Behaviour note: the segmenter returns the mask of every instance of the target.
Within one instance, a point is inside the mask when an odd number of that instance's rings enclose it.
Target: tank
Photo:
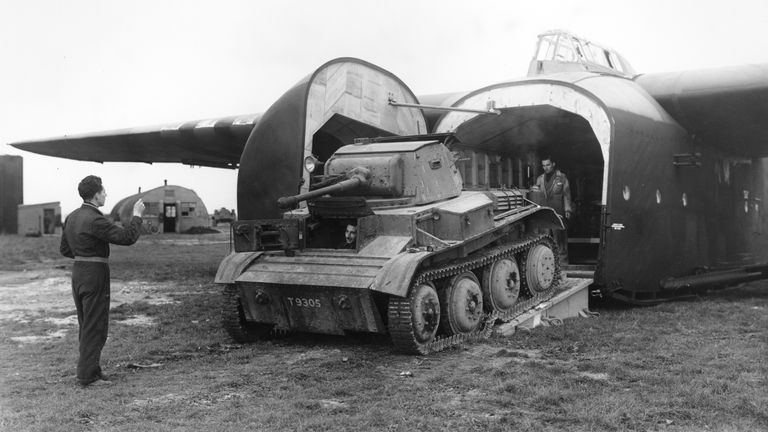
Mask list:
[[[223,286],[223,326],[237,342],[257,341],[293,331],[339,335],[362,332],[389,334],[396,350],[416,354],[433,353],[471,338],[487,337],[497,319],[507,321],[551,297],[560,281],[559,255],[550,233],[564,226],[554,210],[527,201],[525,191],[510,189],[464,191],[455,156],[445,144],[446,136],[419,136],[360,140],[338,149],[323,165],[323,175],[313,175],[307,192],[280,198],[274,205],[284,210],[280,219],[240,220],[231,225],[234,251],[221,262],[215,281]],[[309,171],[321,164],[310,157],[304,163]]]

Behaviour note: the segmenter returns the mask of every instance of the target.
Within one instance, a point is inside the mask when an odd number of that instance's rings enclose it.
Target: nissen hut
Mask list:
[[[202,200],[193,190],[175,185],[168,185],[166,181],[164,186],[135,194],[120,200],[114,207],[110,215],[115,222],[119,221],[126,225],[132,216],[133,205],[139,199],[143,199],[146,208],[143,214],[143,228],[145,232],[158,233],[183,232],[194,227],[210,227],[210,217]]]

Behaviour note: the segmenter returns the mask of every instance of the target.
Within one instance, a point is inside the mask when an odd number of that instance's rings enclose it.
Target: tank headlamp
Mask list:
[[[319,163],[319,162],[316,157],[312,156],[314,155],[310,155],[304,158],[304,169],[310,174],[314,172],[317,167]]]

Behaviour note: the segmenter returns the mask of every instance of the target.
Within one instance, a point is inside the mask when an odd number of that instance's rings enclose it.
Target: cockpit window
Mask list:
[[[552,34],[554,35],[543,36],[540,40],[537,55],[537,60],[552,60],[568,62],[579,62],[583,56],[582,50],[579,46],[578,41],[566,35]]]
[[[558,45],[556,53],[555,60],[561,61],[572,62],[576,62],[580,60],[580,56],[575,52],[574,48],[571,44],[562,42]]]
[[[609,69],[625,75],[634,73],[632,69],[620,55],[614,51],[562,31],[553,31],[540,35],[535,61],[550,61],[566,63],[577,63],[582,65],[589,71],[594,67],[604,70]]]
[[[544,36],[540,39],[539,44],[538,51],[536,56],[536,60],[550,60],[554,58],[554,52],[557,46],[557,37],[550,37]]]
[[[608,56],[613,68],[621,72],[625,72],[621,61],[618,57],[617,54],[611,51],[607,51]]]
[[[592,54],[591,57],[591,61],[601,66],[610,68],[615,69],[611,63],[608,56],[608,51],[601,47],[594,44],[588,43],[588,45]]]

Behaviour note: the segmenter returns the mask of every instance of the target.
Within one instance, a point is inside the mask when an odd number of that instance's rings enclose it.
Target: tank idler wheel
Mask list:
[[[525,266],[525,275],[524,277],[528,290],[532,295],[538,293],[545,292],[553,286],[556,269],[556,258],[554,252],[549,246],[543,244],[539,244],[532,247],[527,254]]]
[[[236,342],[241,343],[253,342],[269,338],[272,334],[274,324],[269,324],[255,323],[246,321],[245,316],[238,289],[235,284],[227,284],[224,288],[223,292],[222,307],[222,323],[227,332]]]
[[[429,351],[427,345],[434,340],[440,321],[440,303],[436,288],[428,282],[413,286],[406,298],[390,297],[388,308],[388,327],[393,343],[398,350],[409,353],[425,354]]]
[[[501,313],[511,310],[516,303],[520,294],[521,282],[521,276],[517,262],[514,257],[510,257],[500,259],[485,267],[483,272],[482,289],[485,308],[486,312],[491,312],[495,311]]]
[[[449,335],[470,333],[477,330],[482,321],[483,313],[483,297],[479,282],[473,272],[465,272],[451,278],[449,284],[440,293],[441,317],[441,329]]]

